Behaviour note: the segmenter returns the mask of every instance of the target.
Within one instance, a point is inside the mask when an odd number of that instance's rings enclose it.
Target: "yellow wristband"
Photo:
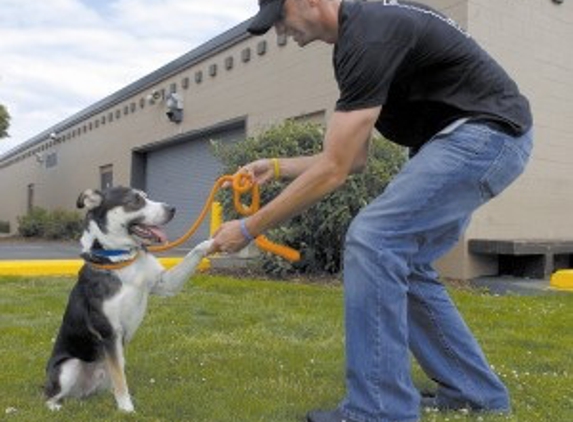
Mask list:
[[[276,180],[280,179],[281,174],[279,162],[278,158],[272,158],[271,160],[273,164],[274,172],[274,177]]]

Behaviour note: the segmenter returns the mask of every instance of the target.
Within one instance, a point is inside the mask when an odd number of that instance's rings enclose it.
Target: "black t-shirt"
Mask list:
[[[528,100],[520,93],[516,84],[498,64],[463,30],[455,22],[429,7],[418,3],[388,0],[380,2],[341,3],[339,22],[339,36],[333,55],[335,74],[340,90],[340,97],[335,110],[347,111],[379,106],[384,108],[375,126],[385,137],[404,146],[418,147],[453,121],[464,117],[485,119],[498,122],[516,135],[523,134],[532,126]]]

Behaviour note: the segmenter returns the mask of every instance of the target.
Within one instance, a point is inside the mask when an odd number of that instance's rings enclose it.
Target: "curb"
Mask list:
[[[559,270],[554,273],[551,277],[550,283],[551,287],[557,290],[569,291],[573,291],[573,270]]]
[[[83,260],[77,259],[55,260],[20,260],[0,261],[0,276],[62,276],[77,275],[80,269],[84,264]],[[170,268],[176,265],[182,261],[184,257],[167,257],[163,258],[158,258],[161,264],[166,268]],[[211,265],[209,260],[205,258],[201,262],[198,267],[198,271],[204,271],[209,269]]]

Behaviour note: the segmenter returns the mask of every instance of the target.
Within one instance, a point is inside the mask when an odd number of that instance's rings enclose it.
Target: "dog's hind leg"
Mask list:
[[[133,412],[134,408],[128,389],[125,373],[125,364],[121,339],[116,340],[114,350],[106,352],[105,361],[111,380],[115,398],[119,409],[126,412]]]
[[[82,373],[81,362],[77,359],[70,359],[65,361],[56,367],[54,367],[48,375],[48,381],[45,390],[47,398],[46,405],[51,411],[60,410],[62,401],[65,397],[74,396],[78,381]]]

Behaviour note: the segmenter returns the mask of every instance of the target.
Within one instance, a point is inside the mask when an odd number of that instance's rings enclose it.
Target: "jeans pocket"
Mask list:
[[[512,144],[517,140],[512,139],[508,139],[504,144],[499,153],[488,170],[480,180],[480,187],[482,198],[486,201],[495,197],[511,184],[524,170],[529,158],[529,153]]]

